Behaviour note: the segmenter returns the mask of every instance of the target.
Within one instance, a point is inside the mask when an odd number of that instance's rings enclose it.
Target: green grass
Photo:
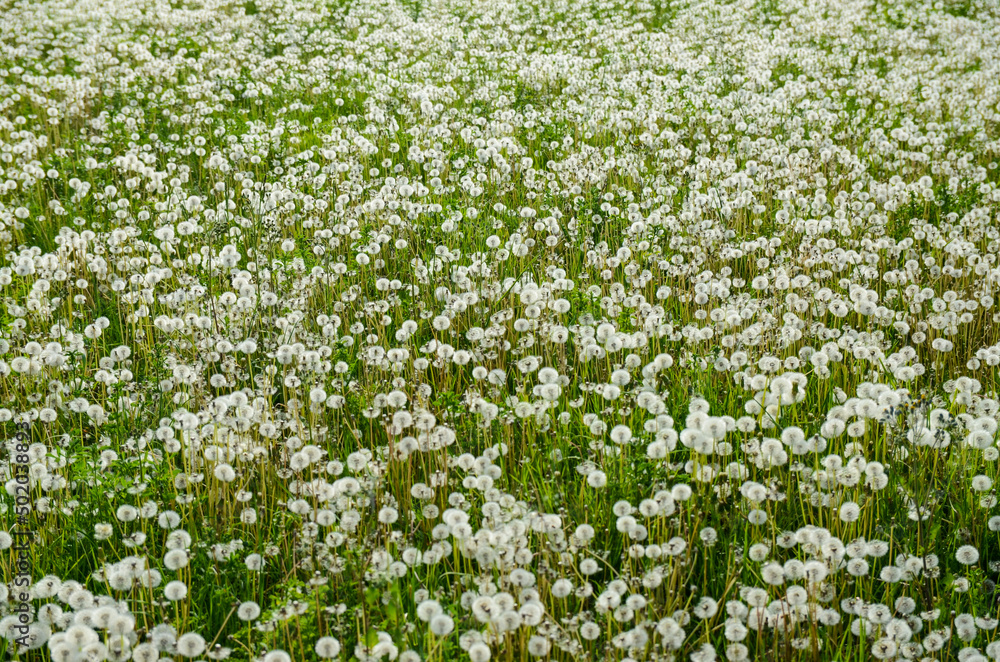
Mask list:
[[[253,1],[214,6],[121,7],[113,22],[85,6],[71,13],[46,2],[11,5],[0,42],[0,214],[0,288],[0,435],[13,437],[14,417],[27,415],[48,459],[33,460],[31,579],[51,575],[122,602],[134,619],[135,646],[162,623],[228,648],[234,660],[314,660],[319,637],[336,636],[345,660],[367,659],[365,649],[407,661],[465,660],[477,636],[498,660],[688,659],[705,643],[727,656],[726,602],[763,587],[769,604],[801,585],[811,608],[835,610],[839,623],[800,622],[748,633],[746,660],[873,660],[873,644],[852,634],[848,597],[891,606],[904,595],[916,600],[913,643],[946,624],[955,630],[935,660],[967,659],[956,616],[998,617],[994,588],[1000,573],[992,485],[980,493],[972,484],[1000,477],[993,454],[963,443],[974,427],[997,419],[997,369],[981,357],[1000,341],[992,304],[996,291],[996,90],[983,80],[990,45],[968,46],[995,26],[996,14],[980,4],[835,6],[760,1],[750,9],[723,3],[342,3]],[[887,543],[857,578],[815,546],[779,547],[782,534],[819,526],[846,546],[858,537]],[[901,400],[858,431],[823,433],[844,398],[870,398],[873,383]],[[818,559],[831,566],[824,582],[765,583],[766,562]],[[160,587],[114,589],[107,567],[138,555],[163,574]],[[473,598],[507,592],[522,624],[507,632],[473,614]],[[750,403],[791,372],[807,379],[804,400],[761,412]],[[794,425],[823,446],[772,465],[761,449]],[[169,509],[191,537],[189,566],[172,571],[164,562],[169,534],[157,521]],[[911,443],[936,407],[950,413],[947,448]],[[695,410],[736,423],[710,452],[682,432],[707,427]],[[905,556],[937,555],[938,567],[895,583],[879,578]],[[440,637],[416,613],[427,599],[437,600],[456,628]],[[858,286],[877,295],[890,320],[851,309]],[[647,604],[624,611],[601,601],[620,583]],[[0,639],[0,658],[56,660],[52,647],[26,652]],[[546,402],[538,375],[549,366],[563,378],[559,395]],[[911,380],[888,357],[908,351],[925,372]],[[120,522],[118,507],[151,503],[156,514]],[[869,486],[861,462],[884,464],[886,485]],[[719,602],[718,614],[684,620],[706,596]],[[164,584],[185,582],[188,598],[166,602]],[[653,498],[672,507],[649,518],[635,510]],[[759,505],[739,492],[747,480],[767,490]],[[250,600],[264,615],[245,623],[234,609]],[[985,650],[994,630],[984,625],[968,645]],[[593,594],[556,596],[559,578]],[[823,463],[859,470],[838,484]],[[615,398],[604,394],[623,369],[630,378]],[[610,324],[620,346],[589,339]],[[0,565],[9,585],[16,555],[5,550]],[[73,201],[72,178],[92,184],[88,195]],[[955,557],[964,544],[980,552],[968,567]],[[861,507],[856,521],[838,515],[847,500]],[[214,476],[229,453],[234,482]],[[521,298],[529,284],[545,292],[534,305]],[[466,516],[469,536],[441,524]],[[749,558],[759,542],[770,547],[765,562]],[[581,523],[596,529],[589,543],[575,537]],[[630,428],[630,442],[612,441],[618,424]],[[88,328],[102,316],[109,324],[96,339]],[[6,530],[14,500],[0,496]],[[581,636],[583,623],[597,624],[596,641]],[[401,193],[402,177],[428,194]],[[653,392],[659,417],[639,405]],[[250,554],[264,555],[261,571],[246,566]],[[320,458],[302,466],[305,445]],[[639,627],[647,640],[627,650]],[[673,447],[658,458],[656,439]]]

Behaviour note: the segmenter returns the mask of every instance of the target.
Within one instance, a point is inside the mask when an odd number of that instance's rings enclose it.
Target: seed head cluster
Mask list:
[[[1000,417],[1000,9],[988,2],[755,1],[359,0],[37,0],[0,9],[0,454],[0,658],[62,662],[193,660],[513,661],[998,660]],[[27,587],[16,584],[12,568],[26,543],[33,563]],[[14,434],[26,423],[31,438],[19,448]]]

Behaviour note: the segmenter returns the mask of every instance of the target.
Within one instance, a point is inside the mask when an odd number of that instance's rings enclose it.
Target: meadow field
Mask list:
[[[1000,4],[986,0],[0,0],[0,484],[0,659],[21,662],[315,662],[528,662],[1000,660],[1000,394]]]

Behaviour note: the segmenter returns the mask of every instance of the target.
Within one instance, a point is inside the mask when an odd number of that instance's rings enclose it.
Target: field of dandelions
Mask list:
[[[989,0],[580,0],[0,0],[0,494],[0,659],[26,662],[177,661],[563,661],[1000,660],[1000,434],[1000,7]]]

